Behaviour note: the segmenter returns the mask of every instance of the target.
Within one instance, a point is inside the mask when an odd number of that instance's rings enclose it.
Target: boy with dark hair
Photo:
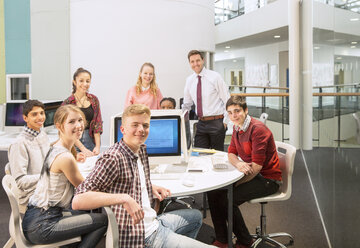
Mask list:
[[[253,242],[238,206],[249,200],[270,195],[278,191],[282,178],[277,151],[272,133],[262,122],[249,116],[246,102],[244,98],[239,96],[231,96],[226,103],[226,108],[229,118],[234,124],[234,129],[230,145],[228,149],[228,157],[229,161],[235,168],[244,173],[244,177],[234,184],[233,195],[233,217],[234,229],[233,231],[237,238],[236,248],[250,248]],[[215,190],[207,193],[212,220],[214,225],[216,240],[213,245],[220,247],[227,247],[227,225],[226,220],[227,212],[227,196],[225,190]]]
[[[29,100],[23,104],[23,118],[26,124],[14,143],[10,145],[8,152],[9,166],[9,171],[14,178],[20,191],[19,194],[19,203],[22,205],[26,205],[30,196],[31,196],[35,189],[37,182],[38,182],[44,159],[50,147],[50,143],[45,131],[41,130],[42,126],[45,121],[45,108],[43,103],[37,100]]]

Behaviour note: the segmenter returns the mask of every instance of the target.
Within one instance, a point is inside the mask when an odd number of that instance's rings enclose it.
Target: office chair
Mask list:
[[[5,175],[2,180],[2,184],[5,191],[9,199],[11,207],[11,213],[9,223],[9,230],[11,237],[14,241],[17,248],[50,248],[63,246],[68,244],[75,243],[81,241],[81,237],[77,237],[70,239],[50,244],[42,245],[35,245],[26,240],[22,231],[21,222],[21,218],[19,210],[18,195],[18,189],[16,183],[14,179],[11,175]]]
[[[15,244],[15,240],[14,240],[11,235],[9,239],[6,243],[3,248],[11,248]],[[25,214],[27,207],[26,205],[18,204],[19,209],[19,213],[21,214]],[[10,168],[10,163],[8,162],[5,166],[5,174],[7,175],[11,175]],[[11,233],[11,226],[9,223],[9,233]]]
[[[359,113],[353,113],[353,116],[356,122],[356,136],[358,144],[360,144],[360,118]]]
[[[266,224],[265,203],[273,201],[283,201],[289,199],[291,195],[292,187],[291,183],[294,165],[294,161],[296,152],[296,148],[294,146],[281,142],[275,141],[278,152],[279,159],[283,182],[279,189],[277,193],[267,196],[250,200],[249,203],[261,203],[261,208],[260,225],[256,229],[256,234],[251,236],[256,240],[251,247],[256,247],[263,242],[267,242],[278,247],[286,248],[286,246],[293,245],[294,241],[292,236],[290,234],[282,232],[276,233],[266,234]],[[287,237],[290,239],[289,243],[285,245],[273,239],[278,237]]]
[[[265,124],[266,126],[266,121],[268,117],[268,114],[266,113],[262,113],[259,118],[259,120]]]
[[[15,242],[16,247],[21,248],[29,247],[30,248],[45,248],[58,247],[73,243],[80,242],[81,240],[81,236],[70,239],[50,244],[42,245],[35,245],[26,240],[23,234],[21,224],[21,217],[20,213],[25,213],[26,207],[20,212],[19,206],[18,197],[18,190],[17,185],[14,179],[11,175],[8,174],[3,177],[2,184],[4,189],[9,199],[12,211],[10,216],[9,225],[9,232],[11,236],[7,243],[4,246],[4,248],[11,248]],[[108,225],[105,242],[106,248],[117,248],[119,240],[119,234],[118,227],[115,216],[112,211],[109,207],[103,207],[104,211],[106,212],[108,219]]]

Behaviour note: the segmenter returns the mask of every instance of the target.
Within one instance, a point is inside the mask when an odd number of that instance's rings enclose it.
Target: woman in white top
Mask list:
[[[54,116],[54,122],[59,132],[59,140],[52,145],[45,159],[40,178],[34,193],[29,200],[29,205],[22,222],[23,231],[26,238],[31,242],[35,244],[44,244],[56,242],[82,235],[82,239],[78,247],[95,247],[101,239],[106,231],[107,225],[107,219],[106,215],[99,213],[89,213],[85,211],[76,211],[70,209],[74,188],[78,186],[84,179],[80,173],[75,159],[76,153],[74,146],[76,140],[80,138],[84,129],[85,118],[83,112],[77,107],[73,105],[64,105],[57,110]]]

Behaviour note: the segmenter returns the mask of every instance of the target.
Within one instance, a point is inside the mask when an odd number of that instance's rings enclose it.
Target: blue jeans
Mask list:
[[[90,137],[89,133],[89,129],[85,129],[83,132],[83,134],[81,138],[80,137],[80,141],[88,150],[93,151],[93,150],[95,147],[95,145],[92,138]],[[80,151],[77,147],[77,151],[80,152]]]
[[[212,247],[208,245],[196,240],[195,239],[202,224],[202,215],[200,211],[193,209],[183,209],[179,210],[173,211],[159,215],[157,218],[159,222],[159,226],[157,230],[145,239],[145,248],[152,248],[169,247],[173,248],[178,247],[190,247],[194,248],[201,247]]]
[[[108,220],[106,215],[101,213],[89,213],[85,211],[81,211],[59,208],[61,207],[51,207],[47,210],[42,209],[31,206],[29,206],[23,219],[22,226],[24,235],[28,241],[34,244],[47,244],[61,241],[79,236],[81,236],[82,239],[78,247],[95,247],[104,235],[107,229],[107,224]]]

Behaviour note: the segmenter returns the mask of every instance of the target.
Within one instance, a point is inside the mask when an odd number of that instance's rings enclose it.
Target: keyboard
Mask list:
[[[154,174],[150,174],[150,179],[153,180],[176,180],[181,179],[182,175],[181,173],[152,173]]]
[[[224,155],[224,154],[215,154],[211,156],[211,159],[213,166],[214,169],[227,169],[228,167],[227,160],[225,156]]]

